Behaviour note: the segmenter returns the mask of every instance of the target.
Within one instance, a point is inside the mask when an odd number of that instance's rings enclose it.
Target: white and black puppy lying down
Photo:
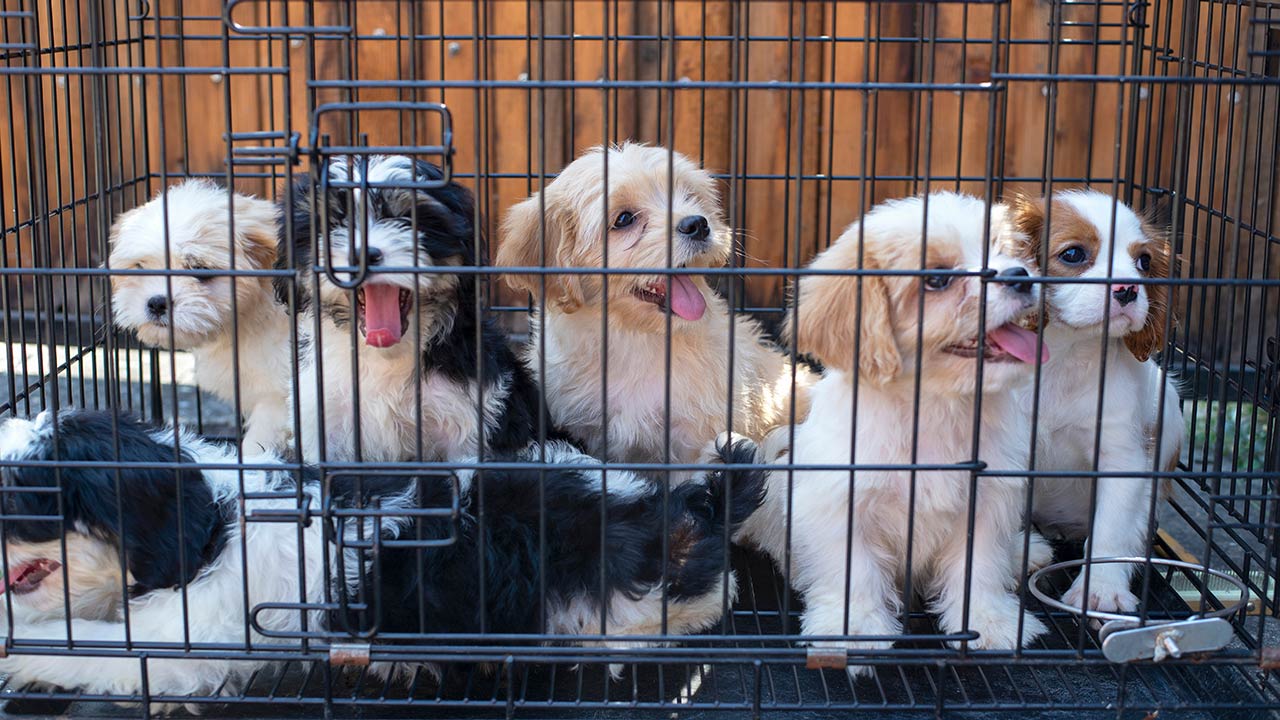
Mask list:
[[[515,452],[527,446],[537,428],[537,387],[491,319],[476,314],[476,275],[447,271],[482,263],[472,193],[454,182],[445,183],[440,168],[402,155],[331,159],[321,170],[321,181],[303,180],[294,186],[286,212],[293,221],[282,228],[276,263],[298,269],[296,304],[302,342],[299,384],[302,452],[305,460],[349,461],[453,460],[490,452]],[[277,297],[288,305],[290,282],[276,282]],[[362,278],[358,267],[363,256],[368,271]]]
[[[314,514],[326,508],[380,508],[372,518],[315,517],[300,533],[297,523],[254,521],[264,510],[299,507],[294,471],[246,470],[222,469],[201,469],[194,465],[234,463],[234,449],[97,410],[11,420],[0,428],[6,604],[11,606],[14,625],[8,631],[18,648],[0,662],[0,670],[18,684],[41,683],[97,693],[136,694],[143,688],[139,661],[100,646],[91,668],[84,656],[22,654],[21,646],[66,644],[68,608],[74,643],[122,643],[128,634],[134,643],[244,650],[246,617],[256,617],[251,643],[258,649],[296,643],[305,611],[309,628],[340,642],[346,631],[373,628],[392,639],[409,634],[480,633],[483,611],[486,633],[600,634],[602,609],[608,621],[603,646],[629,646],[626,636],[660,634],[665,598],[669,634],[695,633],[720,619],[726,579],[732,599],[737,583],[727,567],[727,537],[763,502],[763,473],[709,472],[699,480],[672,489],[665,505],[660,488],[624,471],[611,472],[602,503],[600,472],[571,465],[595,462],[558,442],[545,446],[546,459],[569,468],[485,471],[481,482],[470,472],[458,473],[459,515],[426,516],[415,508],[451,508],[454,479],[446,475],[331,477],[327,489],[317,472],[303,471],[302,497]],[[146,665],[150,693],[174,696],[232,691],[268,661],[152,658]],[[352,599],[378,597],[362,615],[279,609],[278,603],[324,603],[343,594]],[[718,450],[723,462],[750,462],[757,450],[748,440]],[[406,546],[408,540],[449,540],[426,549]],[[84,461],[131,463],[117,471]],[[369,549],[375,532],[381,544],[376,561]],[[540,557],[539,527],[545,527],[545,556]],[[545,626],[538,596],[546,586]],[[483,501],[485,522],[479,523],[474,509]],[[82,464],[53,469],[52,460]],[[545,525],[539,520],[541,497],[545,498]],[[538,460],[532,449],[515,460]],[[255,465],[276,460],[266,456],[248,460]]]

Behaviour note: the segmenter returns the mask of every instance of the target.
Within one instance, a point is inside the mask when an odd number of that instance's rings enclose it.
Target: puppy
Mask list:
[[[1165,328],[1169,311],[1168,286],[1145,284],[1147,279],[1171,277],[1168,240],[1113,197],[1096,191],[1074,190],[1056,193],[1050,202],[1021,198],[1015,205],[1015,221],[1024,236],[1021,254],[1029,263],[1046,261],[1045,276],[1100,279],[1105,283],[1047,284],[1042,339],[1052,358],[1041,373],[1036,471],[1092,471],[1096,456],[1098,472],[1135,473],[1135,477],[1098,477],[1087,557],[1145,556],[1150,534],[1149,514],[1157,482],[1139,474],[1174,469],[1181,452],[1184,424],[1175,385],[1149,357],[1165,346]],[[1043,478],[1033,483],[1034,522],[1071,538],[1084,538],[1090,524],[1091,478]],[[1136,610],[1138,599],[1129,587],[1134,564],[1104,563],[1090,567],[1088,608],[1111,612]],[[1080,573],[1063,597],[1065,603],[1084,608],[1084,573]],[[1099,394],[1104,405],[1098,417]]]
[[[486,470],[482,481],[471,472],[417,476],[330,476],[306,468],[299,479],[288,470],[213,470],[200,465],[234,463],[236,453],[178,431],[161,429],[103,412],[69,411],[9,422],[0,429],[0,462],[4,462],[5,597],[13,612],[13,649],[0,667],[17,684],[43,683],[95,693],[138,694],[144,687],[137,658],[113,656],[107,645],[89,673],[84,657],[22,653],[23,646],[66,644],[69,606],[71,641],[107,643],[142,642],[180,650],[187,639],[198,648],[296,648],[305,615],[310,630],[333,642],[375,630],[390,641],[414,642],[415,635],[496,633],[602,634],[595,644],[619,648],[637,644],[627,637],[660,634],[665,612],[669,634],[697,633],[720,618],[726,581],[731,599],[737,586],[727,563],[726,536],[762,502],[763,472],[713,472],[673,490],[665,502],[661,490],[627,472],[611,472],[605,497],[599,471],[573,466],[597,462],[558,442],[546,445],[546,461],[565,464],[552,470]],[[146,685],[156,696],[233,692],[267,661],[214,656],[202,659],[151,658]],[[53,461],[125,461],[134,464],[118,471],[84,464],[54,471]],[[740,462],[755,453],[749,442],[720,449],[723,461]],[[305,526],[278,520],[299,507],[313,514]],[[508,459],[536,462],[536,450]],[[254,464],[279,462],[264,454]],[[176,459],[177,469],[154,469]]]
[[[173,275],[112,275],[112,307],[116,326],[134,332],[144,344],[192,352],[198,384],[234,406],[238,367],[240,408],[244,414],[243,439],[246,453],[281,448],[291,437],[290,389],[291,357],[287,314],[274,300],[270,277],[235,277],[213,274],[186,274],[190,271],[228,271],[234,252],[235,271],[272,269],[276,255],[277,211],[275,203],[233,192],[206,180],[189,180],[166,189],[149,202],[118,217],[110,233],[109,267],[114,270],[173,270]]]
[[[544,388],[551,421],[595,456],[623,462],[695,462],[704,444],[727,427],[759,441],[770,428],[791,422],[792,368],[786,356],[768,343],[754,320],[733,314],[724,299],[711,291],[702,277],[690,274],[662,275],[662,270],[721,266],[730,253],[730,233],[723,223],[714,179],[685,157],[664,148],[628,143],[590,150],[566,167],[543,191],[515,205],[506,216],[496,264],[509,267],[626,268],[640,272],[607,278],[590,274],[554,274],[545,277],[546,304],[530,319],[530,337],[523,359]],[[538,276],[508,274],[507,283],[541,300],[543,282]],[[807,410],[808,370],[796,368],[796,416],[802,420]],[[608,317],[607,347],[602,330],[602,317]],[[670,343],[669,375],[666,344]]]
[[[476,314],[476,276],[434,270],[477,265],[473,199],[469,191],[453,182],[443,183],[440,168],[401,155],[332,160],[320,170],[318,189],[309,179],[297,183],[292,192],[292,235],[281,232],[279,262],[298,269],[296,304],[308,336],[299,364],[302,453],[307,460],[430,461],[454,460],[488,450],[511,453],[530,443],[537,405],[536,387],[496,326]],[[288,283],[277,283],[277,295],[288,305]],[[368,270],[362,277],[356,264],[365,256]]]
[[[1036,357],[1036,335],[1016,325],[1034,306],[1037,296],[1025,263],[1008,255],[1009,230],[1002,205],[991,208],[988,236],[983,233],[987,211],[981,199],[939,192],[928,196],[890,201],[874,208],[808,266],[823,271],[924,271],[924,275],[817,275],[799,278],[795,331],[798,348],[822,361],[827,373],[813,388],[809,418],[795,429],[794,450],[776,460],[779,464],[870,465],[879,469],[772,472],[764,511],[753,518],[744,532],[784,567],[788,497],[791,504],[792,582],[804,599],[803,635],[899,635],[903,586],[907,573],[946,633],[977,632],[974,648],[1010,648],[1025,644],[1046,630],[1039,620],[1020,610],[1010,558],[1023,510],[1024,477],[989,476],[976,479],[976,498],[970,498],[971,474],[966,470],[884,470],[882,466],[972,463],[975,401],[981,391],[979,459],[997,468],[1025,464],[1025,417],[1013,390],[1029,380]],[[989,246],[988,267],[998,272],[982,299],[980,277],[930,271],[978,271]],[[830,641],[815,642],[853,648],[887,648],[890,641]],[[905,567],[910,517],[914,516],[910,565]],[[983,354],[982,389],[977,388],[977,355]],[[975,506],[972,530],[967,532],[970,502]],[[965,595],[970,599],[967,624],[962,617]],[[979,320],[985,314],[986,336],[979,337]],[[973,573],[969,587],[964,584],[967,565]],[[965,554],[972,539],[972,566]]]

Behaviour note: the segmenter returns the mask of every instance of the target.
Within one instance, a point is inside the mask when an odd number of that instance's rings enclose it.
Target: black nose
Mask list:
[[[367,261],[369,266],[380,264],[383,258],[383,252],[377,248],[371,246],[367,248]]]
[[[700,241],[704,240],[709,236],[710,232],[709,224],[704,216],[696,215],[682,218],[677,226],[677,230],[682,234],[694,240]]]
[[[1028,294],[1032,293],[1033,283],[1019,280],[1021,278],[1027,278],[1030,274],[1026,268],[1015,266],[1006,269],[997,274],[997,279],[1005,284],[1018,293],[1023,294]]]
[[[156,295],[149,298],[146,303],[147,310],[152,317],[158,318],[162,316],[166,313],[168,305],[167,299],[165,295]]]
[[[1138,293],[1135,285],[1127,285],[1123,286],[1113,286],[1112,295],[1121,306],[1125,306],[1137,299]]]

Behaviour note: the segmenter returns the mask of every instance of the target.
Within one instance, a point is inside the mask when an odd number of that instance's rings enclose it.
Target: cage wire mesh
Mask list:
[[[848,654],[809,647],[800,631],[801,599],[765,556],[737,547],[722,559],[736,571],[739,594],[709,631],[688,637],[669,635],[665,618],[654,646],[610,644],[589,621],[584,643],[536,632],[370,636],[366,621],[266,639],[250,631],[205,643],[193,627],[177,643],[134,635],[102,643],[7,634],[0,673],[25,658],[73,657],[90,676],[106,658],[127,658],[141,675],[173,658],[273,661],[209,693],[96,692],[6,681],[7,712],[104,712],[104,702],[139,702],[142,714],[183,705],[208,713],[401,715],[419,713],[562,717],[779,716],[969,716],[1120,717],[1257,718],[1280,710],[1276,520],[1280,222],[1280,4],[1266,1],[854,2],[785,1],[359,2],[6,0],[0,11],[3,105],[0,134],[5,417],[69,407],[112,409],[235,441],[249,396],[220,400],[196,385],[192,353],[156,349],[114,326],[111,285],[133,268],[107,266],[110,228],[119,216],[185,178],[211,178],[240,192],[278,201],[296,218],[295,182],[323,193],[324,163],[349,157],[348,183],[333,196],[355,207],[377,182],[354,177],[372,153],[408,155],[434,164],[474,194],[474,269],[415,268],[476,279],[469,303],[522,344],[541,296],[513,290],[488,260],[505,240],[501,218],[589,147],[632,139],[674,149],[713,173],[733,243],[726,270],[708,276],[736,313],[752,315],[783,345],[788,296],[809,261],[873,206],[888,199],[949,189],[995,200],[1088,186],[1126,202],[1167,232],[1175,253],[1171,332],[1158,360],[1176,379],[1187,428],[1176,470],[1135,474],[1172,487],[1151,509],[1160,520],[1147,557],[1184,561],[1218,575],[1164,563],[1144,567],[1142,615],[1150,620],[1177,620],[1230,608],[1231,642],[1206,654],[1124,664],[1104,657],[1096,627],[1019,590],[1020,601],[1049,631],[1020,651],[958,649],[918,598],[905,597],[903,634],[892,648]],[[433,461],[420,450],[413,462],[319,463],[328,483],[343,472],[441,473],[506,467],[483,454],[473,467]],[[204,269],[206,276],[281,283],[296,318],[300,288],[315,287],[327,270],[305,261],[298,270]],[[307,527],[365,516],[331,497],[325,507],[238,518],[241,527],[271,522]],[[381,552],[378,539],[340,531],[322,572],[331,578],[348,552]],[[339,594],[322,607],[278,597],[293,612],[376,607],[372,599]],[[297,319],[277,341],[290,347],[291,389],[303,393],[297,346],[307,324]],[[527,267],[545,291],[563,261],[544,249],[543,272]],[[1049,573],[1042,590],[1055,599],[1067,589],[1073,570]],[[172,258],[153,276],[188,277],[193,269]],[[842,668],[851,661],[871,666],[870,677],[850,678]],[[132,467],[122,455],[104,461],[126,478]],[[295,434],[318,418],[293,410]],[[327,244],[334,229],[315,225],[310,239]],[[670,386],[657,421],[671,427]],[[456,517],[456,493],[433,510]],[[1057,546],[1058,558],[1081,555],[1078,543]],[[993,472],[979,462],[962,466],[977,479]],[[239,456],[240,482],[258,466]],[[908,433],[928,433],[929,418],[917,418]],[[533,420],[533,437],[549,437],[548,423]],[[344,383],[340,367],[318,383]],[[239,485],[240,508],[254,495]]]

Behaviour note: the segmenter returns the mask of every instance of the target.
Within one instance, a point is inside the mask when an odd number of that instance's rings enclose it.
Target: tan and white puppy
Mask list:
[[[172,274],[112,275],[112,306],[116,325],[135,332],[141,342],[156,347],[190,351],[194,357],[197,383],[203,388],[234,405],[238,364],[240,410],[243,414],[243,441],[247,453],[282,449],[291,435],[289,320],[284,308],[275,301],[270,277],[235,277],[213,274],[204,271],[228,271],[234,251],[234,270],[272,270],[276,255],[278,209],[273,202],[237,193],[206,180],[192,179],[165,189],[148,203],[122,214],[111,229],[109,267],[114,270],[171,270]]]
[[[1173,469],[1181,453],[1184,425],[1175,384],[1150,356],[1164,347],[1169,307],[1168,286],[1145,284],[1149,278],[1170,278],[1170,251],[1167,239],[1112,196],[1095,191],[1072,190],[1054,194],[1051,206],[1043,200],[1021,199],[1015,205],[1015,222],[1025,237],[1021,256],[1042,266],[1048,277],[1097,279],[1103,282],[1046,284],[1043,336],[1051,358],[1041,374],[1036,469],[1048,471],[1092,471],[1096,455],[1098,472],[1142,474]],[[1149,516],[1153,490],[1161,484],[1148,477],[1099,477],[1088,546],[1092,557],[1145,556],[1149,539]],[[1041,526],[1073,538],[1085,538],[1090,522],[1091,479],[1085,478],[1044,478],[1034,484],[1034,521]],[[1101,563],[1090,570],[1089,608],[1111,612],[1136,610],[1138,599],[1129,587],[1134,564]],[[1082,607],[1085,589],[1082,572],[1063,596],[1065,603]],[[1103,413],[1097,416],[1100,393]]]
[[[597,457],[626,462],[696,462],[704,445],[726,427],[759,441],[769,429],[792,421],[792,365],[782,352],[767,342],[758,324],[744,316],[734,316],[728,305],[698,274],[662,275],[661,270],[715,267],[724,264],[731,250],[730,232],[724,223],[713,177],[684,156],[664,148],[628,143],[608,148],[593,148],[566,167],[544,190],[512,207],[505,219],[496,263],[510,267],[628,268],[642,272],[616,275],[550,274],[545,278],[545,305],[530,321],[531,337],[523,358],[543,383],[552,422]],[[796,419],[805,417],[810,372],[796,368]],[[537,275],[506,275],[508,283],[541,299],[543,283]],[[670,368],[667,361],[668,311],[670,315]],[[606,346],[603,317],[609,328]],[[670,426],[666,422],[668,393]]]
[[[989,234],[984,234],[988,210],[983,200],[949,192],[891,201],[875,207],[808,266],[821,271],[914,271],[917,275],[816,275],[800,277],[796,326],[798,349],[816,356],[828,369],[813,389],[809,418],[795,429],[794,451],[777,459],[778,464],[869,465],[876,469],[772,472],[763,512],[748,525],[749,536],[783,566],[788,498],[791,502],[792,582],[804,599],[802,633],[813,636],[882,636],[902,633],[900,618],[906,576],[936,614],[943,632],[977,631],[976,648],[1010,648],[1027,643],[1046,629],[1032,614],[1020,613],[1011,558],[1019,541],[1025,483],[1023,477],[985,476],[976,480],[976,498],[970,498],[971,472],[966,469],[900,469],[896,466],[967,464],[973,462],[979,352],[983,357],[978,459],[995,468],[1026,466],[1026,418],[1015,390],[1030,380],[1036,358],[1036,336],[1016,323],[1034,308],[1038,296],[1025,262],[1008,255],[1009,233],[1003,205],[990,208]],[[886,648],[888,640],[826,640],[814,644],[856,648]],[[989,248],[988,267],[999,273],[989,284],[977,276]],[[966,588],[967,539],[972,545],[971,581]],[[980,319],[985,315],[985,341],[980,343]],[[962,617],[966,596],[970,599],[967,624]],[[971,501],[974,508],[972,532],[967,525]]]

